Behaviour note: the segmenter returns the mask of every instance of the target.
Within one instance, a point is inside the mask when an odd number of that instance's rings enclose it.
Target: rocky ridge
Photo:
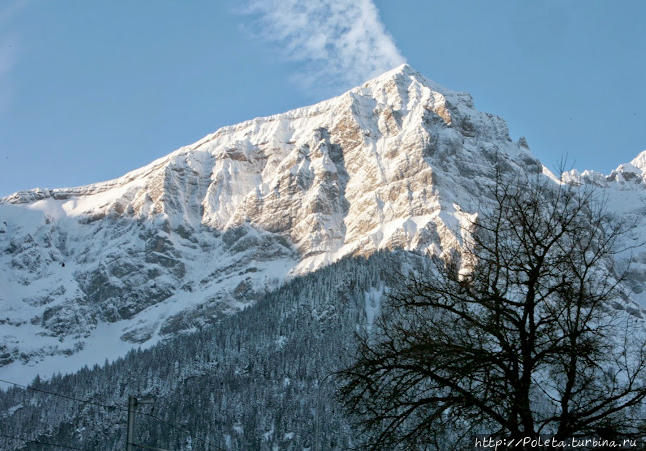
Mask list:
[[[69,370],[119,356],[135,346],[150,346],[161,339],[195,329],[248,306],[265,290],[275,287],[292,275],[310,272],[348,255],[366,255],[380,249],[401,249],[442,254],[460,246],[460,223],[475,213],[485,187],[491,183],[494,163],[508,171],[550,174],[531,154],[524,139],[514,143],[502,118],[476,110],[470,95],[446,90],[404,65],[328,101],[274,116],[259,118],[224,128],[120,178],[83,187],[22,191],[0,200],[0,303],[5,307],[0,315],[0,375],[16,375],[14,379]],[[646,201],[643,153],[629,165],[622,165],[608,177],[588,172],[567,174],[569,182],[599,185],[622,202],[618,214],[635,216],[641,227]],[[638,263],[631,274],[631,289],[638,296],[646,279],[646,252],[636,252]]]

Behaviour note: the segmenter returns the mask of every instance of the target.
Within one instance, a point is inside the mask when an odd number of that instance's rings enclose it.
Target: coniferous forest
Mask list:
[[[370,326],[384,293],[399,282],[399,271],[421,263],[414,254],[379,252],[368,258],[347,258],[311,274],[293,279],[241,313],[227,317],[214,326],[166,341],[149,349],[132,352],[117,361],[46,381],[35,380],[28,390],[14,387],[0,394],[0,449],[29,450],[54,449],[45,443],[63,444],[72,449],[93,450],[120,450],[125,448],[128,396],[133,395],[144,401],[137,408],[135,434],[136,443],[168,450],[341,449],[353,446],[356,436],[335,398],[336,381],[332,373],[343,365],[352,353],[355,333]]]

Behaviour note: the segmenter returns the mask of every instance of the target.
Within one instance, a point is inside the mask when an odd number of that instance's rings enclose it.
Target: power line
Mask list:
[[[34,443],[61,448],[68,449],[84,451],[83,450],[82,448],[73,447],[59,444],[51,443],[36,440],[28,439],[23,437],[19,437],[8,435],[0,432],[0,436],[13,439],[22,441],[26,443]]]
[[[128,411],[128,408],[117,405],[108,405],[88,400],[84,400],[67,395],[27,386],[3,379],[0,379],[0,382],[2,382],[28,390],[55,396],[74,401],[80,403],[93,405],[112,410],[117,410]],[[164,420],[150,413],[138,412],[138,414],[150,417],[157,421],[184,433],[188,434],[191,438],[201,442],[208,447],[210,447],[210,443],[205,440],[195,436],[191,431],[187,429]]]
[[[128,410],[125,408],[120,406],[114,405],[108,405],[96,402],[89,400],[84,400],[70,396],[57,393],[20,384],[6,380],[0,378],[0,382],[2,382],[22,388],[28,390],[56,396],[84,404],[89,404],[102,407],[107,409],[116,410],[114,409],[123,410]]]

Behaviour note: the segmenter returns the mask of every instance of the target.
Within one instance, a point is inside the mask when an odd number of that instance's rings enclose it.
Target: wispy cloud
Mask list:
[[[307,86],[317,85],[340,87],[348,87],[362,82],[405,62],[405,58],[401,54],[379,18],[378,10],[372,0],[250,0],[247,12],[256,16],[260,27],[260,36],[279,44],[288,59],[303,62],[303,69],[296,78]]]

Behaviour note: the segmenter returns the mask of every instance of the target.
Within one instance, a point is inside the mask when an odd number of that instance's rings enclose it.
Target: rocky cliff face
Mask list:
[[[495,161],[507,170],[541,174],[544,166],[530,154],[525,141],[512,142],[503,119],[475,110],[470,95],[441,89],[405,64],[340,96],[312,106],[227,127],[119,179],[78,188],[25,191],[0,199],[0,374],[22,377],[65,371],[118,356],[134,346],[153,344],[163,338],[197,328],[252,303],[262,291],[277,285],[291,275],[311,271],[347,255],[369,254],[377,249],[399,248],[440,254],[456,248],[461,240],[459,224],[476,211],[484,187],[490,183]],[[613,192],[629,191],[640,206],[626,206],[637,218],[646,207],[640,161],[627,169],[621,167],[608,177],[597,174],[569,174],[572,180],[611,187]],[[633,291],[642,291],[646,268],[634,274]]]

